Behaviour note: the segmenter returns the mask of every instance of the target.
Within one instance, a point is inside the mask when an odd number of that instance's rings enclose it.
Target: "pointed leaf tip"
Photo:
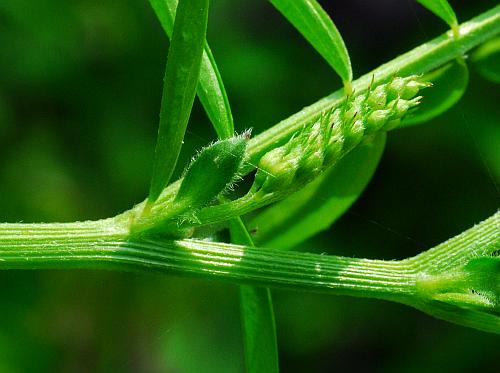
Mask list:
[[[417,0],[419,3],[429,10],[438,17],[445,21],[455,33],[458,31],[458,26],[457,28],[458,23],[456,15],[453,9],[447,0]]]
[[[307,40],[339,75],[347,88],[347,92],[350,85],[345,83],[351,81],[353,77],[351,63],[347,49],[341,35],[330,17],[316,0],[269,0]]]

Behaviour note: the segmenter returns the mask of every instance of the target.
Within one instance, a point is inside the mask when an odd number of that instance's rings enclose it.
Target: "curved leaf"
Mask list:
[[[250,229],[255,232],[254,240],[260,245],[277,248],[290,248],[320,232],[330,227],[358,198],[370,180],[381,158],[385,144],[386,134],[381,132],[371,143],[360,146],[352,151],[324,174],[304,188],[282,201],[270,207],[257,216],[249,225]]]
[[[457,59],[421,77],[421,81],[431,82],[433,87],[425,91],[423,99],[418,109],[406,117],[398,128],[422,123],[430,120],[442,114],[458,102],[463,95],[468,85],[469,75],[467,66],[462,59]]]
[[[329,16],[315,0],[269,0],[306,39],[320,54],[337,73],[346,85],[352,80],[352,69],[350,59],[344,42],[338,30]]]
[[[496,83],[500,83],[500,37],[496,37],[480,46],[472,55],[471,60],[474,66],[482,76],[491,81]]]
[[[232,137],[234,131],[234,123],[226,92],[218,69],[209,46],[205,40],[197,90],[197,94],[217,134],[220,139]],[[178,0],[149,0],[168,38],[171,38],[173,26]]]
[[[203,47],[205,40],[208,17],[208,0],[181,0],[178,5],[166,68],[160,115],[160,122],[153,166],[153,172],[148,200],[154,202],[168,183],[175,168],[194,100],[200,69]]]
[[[269,288],[264,288],[245,285],[240,287],[240,301],[241,317],[244,341],[246,367],[246,371],[250,373],[265,372],[273,373],[279,371],[278,366],[278,357],[275,321],[271,295]],[[254,246],[251,238],[240,217],[230,220],[230,227],[231,241],[237,244],[249,246]]]
[[[458,21],[455,13],[447,0],[417,0],[418,2],[437,16],[446,22],[454,31],[457,30]]]

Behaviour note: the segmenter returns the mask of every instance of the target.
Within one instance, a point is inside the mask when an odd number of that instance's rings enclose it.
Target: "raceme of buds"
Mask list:
[[[386,131],[397,127],[404,116],[413,108],[419,104],[421,97],[417,95],[419,90],[430,85],[419,81],[415,75],[403,78],[395,77],[390,82],[369,88],[367,92],[357,95],[350,95],[340,108],[324,113],[318,121],[311,126],[306,127],[290,139],[288,143],[267,153],[260,159],[253,189],[261,189],[265,192],[271,192],[299,186],[309,181],[320,173],[324,169],[332,165],[371,134],[378,131]]]

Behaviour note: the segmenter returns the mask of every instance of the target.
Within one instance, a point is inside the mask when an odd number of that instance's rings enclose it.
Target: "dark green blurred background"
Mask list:
[[[0,222],[65,221],[102,218],[124,211],[147,196],[168,42],[146,0],[1,0],[0,5]],[[0,372],[237,372],[243,369],[237,290],[232,284],[169,276],[89,271],[0,271]],[[332,229],[304,244],[302,250],[375,258],[403,258],[422,251],[466,229],[495,212],[499,204],[500,156],[498,88],[472,71],[469,89],[458,106],[428,124],[390,133],[387,148],[375,178],[359,201]],[[445,372],[492,371],[498,368],[499,337],[436,320],[408,307],[379,301],[278,291],[274,293],[282,371],[314,371]],[[326,64],[266,1],[213,0],[209,24],[209,40],[225,82],[238,130],[253,127],[255,134],[340,87],[339,80]],[[443,24],[412,1],[387,0],[323,2],[343,34],[358,76],[446,30]],[[214,139],[214,133],[200,105],[196,101],[178,172],[196,149]],[[464,21],[494,5],[494,0],[454,2],[459,20]]]

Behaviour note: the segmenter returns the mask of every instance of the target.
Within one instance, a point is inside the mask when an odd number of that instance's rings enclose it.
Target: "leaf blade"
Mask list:
[[[458,23],[456,15],[453,9],[447,0],[417,0],[420,4],[447,23],[453,30],[457,29]]]
[[[331,19],[316,0],[269,0],[307,40],[339,75],[345,84],[349,83],[353,77],[351,64],[348,52],[344,42],[338,30]]]
[[[244,340],[245,358],[247,371],[251,373],[256,372],[279,372],[275,320],[270,289],[245,285],[240,286],[240,305],[242,328]],[[240,245],[253,246],[253,241],[240,217],[231,220],[229,224],[232,242]]]
[[[234,132],[234,123],[226,91],[221,76],[214,59],[212,52],[206,42],[202,59],[202,66],[200,70],[199,84],[197,90],[198,96],[219,138],[228,138],[232,136]]]
[[[217,134],[220,139],[228,138],[232,136],[234,132],[234,123],[226,91],[219,71],[208,43],[205,40],[200,69],[199,81],[197,88],[197,94]],[[150,3],[156,14],[168,38],[172,38],[171,37],[178,0],[150,0]]]
[[[168,183],[173,173],[179,155],[194,99],[198,80],[208,19],[208,0],[180,0],[173,28],[172,38],[166,68],[160,115],[160,122],[153,166],[153,172],[148,199],[150,202],[154,202]]]
[[[254,238],[257,243],[267,247],[288,249],[327,228],[347,210],[361,194],[371,178],[379,162],[385,146],[386,134],[382,133],[375,138],[373,143],[361,146],[353,150],[336,165],[316,180],[295,194],[267,209],[250,222],[249,228],[256,231]]]

